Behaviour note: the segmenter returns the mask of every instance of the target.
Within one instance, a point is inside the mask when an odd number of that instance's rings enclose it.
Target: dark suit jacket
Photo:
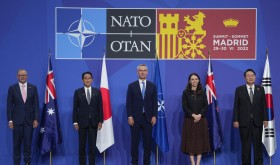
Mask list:
[[[146,81],[146,87],[144,100],[143,100],[139,83],[138,79],[137,81],[130,83],[128,86],[126,101],[126,107],[127,115],[128,117],[132,116],[135,122],[138,122],[141,118],[142,112],[144,106],[146,121],[151,121],[152,116],[157,117],[158,108],[157,101],[157,93],[156,86],[152,83],[148,81]]]
[[[39,120],[39,105],[37,89],[34,85],[27,83],[27,98],[25,104],[22,98],[21,91],[18,83],[15,84],[10,86],[8,91],[7,104],[7,115],[8,121],[13,121],[13,124],[20,125],[24,123],[25,122],[28,124],[32,125],[34,120],[40,121]]]
[[[183,109],[185,113],[185,118],[192,118],[192,115],[193,113],[197,115],[200,114],[203,116],[201,117],[206,117],[208,109],[208,105],[206,93],[203,91],[199,94],[198,94],[193,91],[189,91],[185,89],[183,92],[182,99],[182,103]]]
[[[88,127],[90,123],[93,127],[97,127],[99,122],[103,123],[103,113],[102,102],[102,98],[100,90],[97,89],[92,87],[91,96],[91,101],[89,105],[87,101],[85,92],[84,87],[75,90],[73,104],[73,123],[78,123],[79,127],[82,128]],[[91,115],[91,120],[89,120],[89,119]]]
[[[252,112],[254,122],[257,126],[261,126],[263,125],[263,121],[267,121],[266,107],[266,103],[265,96],[264,88],[258,85],[255,85],[253,100],[253,103],[251,103],[250,99],[246,85],[242,85],[242,86],[237,87],[235,93],[234,106],[233,121],[238,121],[240,126],[248,126],[250,122],[251,118],[251,114]]]

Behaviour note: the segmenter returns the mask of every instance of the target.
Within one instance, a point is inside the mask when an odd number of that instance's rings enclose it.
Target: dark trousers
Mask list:
[[[95,165],[95,150],[96,142],[97,132],[97,128],[95,127],[89,126],[85,128],[79,128],[79,132],[78,130],[79,136],[79,164],[82,165],[86,165],[86,140],[88,139],[89,157],[89,165]]]
[[[262,133],[263,127],[261,126],[257,126],[255,125],[253,120],[251,120],[249,125],[246,127],[239,127],[240,135],[242,146],[242,165],[251,165],[251,145],[253,142],[254,154],[254,164],[257,165],[262,165],[263,163],[262,143]]]
[[[152,126],[150,122],[151,121],[146,121],[144,114],[143,114],[141,118],[140,122],[134,123],[135,124],[131,127],[131,154],[132,162],[131,160],[132,165],[138,165],[138,151],[140,136],[140,131],[142,131],[143,138],[144,156],[143,160],[144,164],[145,165],[150,165],[151,149],[152,131]]]
[[[30,163],[31,161],[31,147],[33,131],[33,125],[23,124],[21,125],[14,125],[13,134],[13,149],[14,165],[20,165],[21,159],[21,147],[23,141],[24,149],[24,159],[25,163]]]

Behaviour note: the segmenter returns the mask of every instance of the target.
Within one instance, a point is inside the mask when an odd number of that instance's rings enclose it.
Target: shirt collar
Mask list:
[[[251,87],[253,91],[255,87],[254,83],[252,86],[249,86],[247,83],[246,86],[248,90],[249,90]]]
[[[86,90],[89,89],[91,92],[91,86],[89,87],[84,86],[85,91]]]
[[[146,79],[144,80],[139,80],[141,79],[137,80],[140,82],[138,83],[142,85],[142,83],[143,81],[146,85]]]
[[[27,82],[23,83],[25,84],[20,83],[19,81],[18,83],[21,88],[22,86],[23,85],[26,87],[27,87]]]

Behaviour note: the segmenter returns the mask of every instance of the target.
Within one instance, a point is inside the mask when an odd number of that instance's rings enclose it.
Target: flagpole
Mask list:
[[[50,149],[50,165],[52,165],[52,158],[51,160],[52,156],[51,151]],[[50,59],[51,56],[51,50],[49,48],[49,54],[48,55]]]
[[[214,165],[216,165],[216,155],[214,150]]]
[[[50,150],[50,165],[52,165],[52,155]]]
[[[158,165],[158,145],[156,145],[156,165]],[[158,60],[158,50],[156,48],[156,60]]]
[[[266,59],[268,56],[268,48],[266,48]]]
[[[270,165],[272,165],[272,160],[270,155]]]
[[[105,154],[106,149],[103,153],[103,159],[104,165],[106,165],[106,152]]]
[[[158,145],[156,145],[156,165],[158,165]]]
[[[50,149],[50,165],[52,165],[52,153]],[[51,50],[49,48],[49,54],[48,55],[50,59],[51,57]]]

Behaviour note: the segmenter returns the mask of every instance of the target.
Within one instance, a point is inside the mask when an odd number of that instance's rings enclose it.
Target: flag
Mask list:
[[[52,68],[51,60],[51,56],[49,56],[48,67],[46,81],[46,87],[45,94],[44,105],[41,124],[40,127],[39,142],[39,146],[40,154],[43,155],[51,151],[53,155],[55,154],[58,148],[58,147],[62,142],[62,133],[60,125],[58,110],[57,106],[56,93],[55,85],[54,80],[54,74]]]
[[[269,61],[268,56],[267,56],[265,65],[264,70],[262,82],[262,86],[264,87],[266,99],[267,107],[266,106],[266,111],[268,118],[268,125],[264,130],[262,134],[262,142],[264,145],[266,149],[268,154],[270,157],[275,154],[275,151],[277,147],[276,142],[276,132],[275,127],[274,114],[273,101],[272,92],[271,79]]]
[[[158,108],[158,112],[157,121],[153,129],[153,137],[156,142],[158,146],[163,152],[167,152],[169,150],[169,146],[167,132],[166,123],[165,108],[163,95],[162,90],[160,73],[159,66],[158,58],[156,62],[155,73],[155,78],[154,82],[157,88],[157,92],[158,92],[157,96]]]
[[[106,70],[105,54],[103,58],[103,59],[101,75],[101,79],[100,88],[102,97],[103,113],[103,119],[104,119],[102,127],[97,133],[97,138],[96,145],[100,153],[101,153],[109,147],[115,143],[114,138],[113,130],[112,117],[109,89],[108,83],[107,68]]]
[[[222,146],[223,140],[221,125],[220,117],[219,113],[218,104],[217,98],[215,85],[211,62],[210,58],[209,56],[208,73],[207,71],[206,86],[206,92],[208,103],[208,112],[207,116],[209,131],[210,144],[210,148],[212,152],[217,150],[218,149]]]

